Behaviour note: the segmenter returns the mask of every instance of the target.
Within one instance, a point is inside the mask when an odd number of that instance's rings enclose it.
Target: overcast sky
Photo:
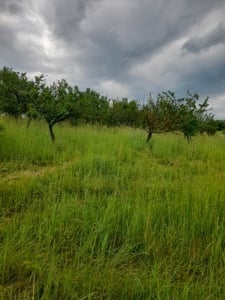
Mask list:
[[[11,67],[17,71],[26,72],[31,75],[42,73],[48,75],[48,82],[64,78],[72,85],[78,85],[81,90],[89,87],[109,97],[145,100],[150,92],[154,95],[168,89],[174,91],[180,96],[186,95],[186,91],[198,92],[202,98],[209,96],[211,105],[218,118],[225,118],[225,0],[87,0],[0,0],[0,69],[4,66]]]

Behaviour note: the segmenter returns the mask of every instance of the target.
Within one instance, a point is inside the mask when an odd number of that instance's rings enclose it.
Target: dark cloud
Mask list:
[[[150,0],[67,0],[63,1],[57,0],[48,1],[42,0],[0,0],[0,64],[31,73],[39,72],[47,74],[52,81],[64,77],[72,84],[76,84],[83,88],[90,87],[113,97],[124,97],[140,98],[152,91],[157,93],[168,88],[180,92],[189,89],[210,95],[225,95],[224,73],[225,29],[224,17],[225,11],[225,0],[160,0],[156,1]]]
[[[10,14],[17,14],[22,12],[23,10],[23,0],[1,0],[0,3],[0,10],[1,14],[5,13]]]
[[[169,3],[161,0],[156,1],[138,1],[131,0],[127,1],[84,1],[67,1],[67,5],[60,1],[55,2],[55,7],[50,26],[52,26],[57,37],[65,42],[66,47],[73,47],[82,49],[78,60],[83,64],[85,71],[92,76],[98,74],[99,78],[113,79],[124,80],[129,76],[129,69],[135,64],[140,63],[154,55],[164,47],[188,32],[193,26],[203,18],[208,10],[213,8],[217,5],[211,1],[205,1],[203,6],[203,1],[183,1],[173,0]]]
[[[68,41],[68,43],[75,42],[79,35],[80,30],[79,27],[82,20],[86,18],[86,12],[89,7],[102,0],[75,0],[77,1],[71,0],[64,1],[58,0],[53,1],[44,3],[45,4],[41,6],[40,11],[49,27],[54,33],[58,38]]]
[[[117,5],[110,1],[100,1],[94,6],[92,1],[82,2],[82,5],[72,5],[68,2],[69,5],[62,9],[62,2],[56,2],[53,18],[50,25],[55,24],[54,29],[57,36],[62,40],[64,40],[66,45],[81,49],[81,53],[79,60],[83,65],[87,67],[89,75],[98,74],[99,77],[111,79],[115,77],[122,79],[127,76],[132,65],[143,60],[152,55],[168,43],[177,38],[191,26],[192,26],[195,20],[192,15],[182,15],[180,19],[176,16],[183,12],[183,6],[179,4],[179,1],[172,1],[174,5],[172,6],[162,1],[158,1],[157,4],[150,1],[140,1],[140,3],[131,0],[123,3],[116,1]]]
[[[190,38],[183,46],[183,49],[193,53],[199,53],[203,50],[206,50],[210,48],[219,44],[225,44],[225,22],[220,22],[216,27],[215,29],[208,33],[202,36],[198,36]]]
[[[1,0],[0,5],[0,65],[12,67],[19,71],[34,72],[45,72],[52,71],[51,63],[45,52],[40,40],[42,33],[43,27],[41,23],[39,23],[39,18],[36,14],[32,2],[29,2],[21,0]]]
[[[189,79],[190,82],[190,78],[192,82],[192,86],[194,86],[195,90],[199,90],[202,93],[209,94],[220,94],[224,92],[225,80],[225,61],[224,63],[220,60],[219,60],[213,65],[211,64],[207,66],[207,65],[203,67],[199,70],[196,70]]]

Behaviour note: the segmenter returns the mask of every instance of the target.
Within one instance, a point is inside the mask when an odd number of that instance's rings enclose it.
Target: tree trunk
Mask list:
[[[30,128],[30,125],[32,120],[29,116],[27,122],[27,128]]]
[[[184,134],[184,138],[186,139],[188,143],[190,143],[192,139],[191,135],[188,134]]]
[[[148,131],[148,134],[146,142],[148,143],[152,137],[152,131]]]
[[[56,142],[55,141],[55,135],[53,131],[53,125],[48,125],[51,139],[52,143]]]

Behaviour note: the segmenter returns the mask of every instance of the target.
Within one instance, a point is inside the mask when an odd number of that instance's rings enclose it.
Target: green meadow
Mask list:
[[[140,129],[85,126],[72,127],[67,122],[55,126],[56,140],[55,144],[51,143],[47,127],[44,123],[34,121],[28,129],[24,120],[3,119],[5,130],[0,132],[0,299],[48,299],[52,300],[65,299],[193,299],[201,300],[214,299],[225,299],[225,136],[219,133],[214,137],[196,135],[191,143],[187,143],[181,134],[167,134],[154,135],[149,144],[145,143],[146,133]]]

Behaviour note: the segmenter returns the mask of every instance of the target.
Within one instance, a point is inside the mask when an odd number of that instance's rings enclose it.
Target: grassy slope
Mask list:
[[[65,124],[56,128],[56,145],[52,146],[45,125],[33,123],[28,131],[25,123],[6,120],[6,130],[0,140],[0,298],[7,299],[225,299],[225,162],[225,136],[209,137],[197,137],[191,144],[187,144],[180,135],[167,135],[154,136],[150,144],[146,146],[144,132],[130,129],[100,129],[88,127],[72,128]]]

